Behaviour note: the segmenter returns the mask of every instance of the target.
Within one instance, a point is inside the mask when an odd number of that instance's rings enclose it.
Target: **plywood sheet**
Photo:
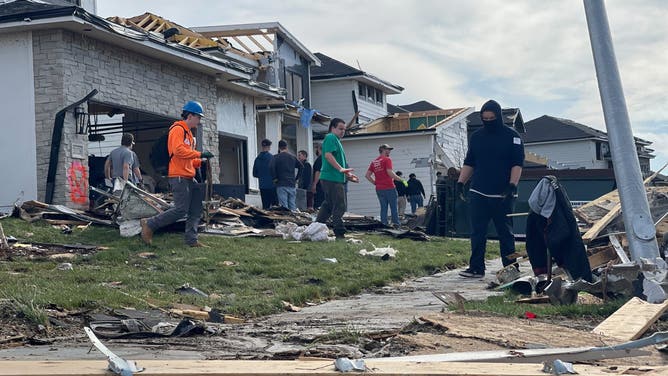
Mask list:
[[[591,332],[615,338],[622,341],[627,341],[640,338],[649,327],[653,323],[668,309],[668,301],[660,304],[656,304],[648,303],[636,297],[634,297],[621,307],[595,328]]]
[[[467,338],[477,338],[506,347],[520,349],[525,348],[548,347],[578,347],[603,346],[618,342],[611,338],[607,338],[584,331],[569,328],[562,326],[531,320],[517,318],[476,316],[469,314],[442,313],[422,316],[420,319],[447,329],[447,334]]]

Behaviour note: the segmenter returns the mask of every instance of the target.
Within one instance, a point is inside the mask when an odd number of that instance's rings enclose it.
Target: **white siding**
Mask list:
[[[359,88],[358,81],[354,80],[333,80],[331,81],[311,81],[311,99],[312,107],[328,115],[341,118],[346,122],[350,120],[354,114],[354,109],[352,99],[352,92],[354,89],[357,100],[360,115],[359,122],[362,123],[382,117],[387,115],[386,104],[387,95],[385,93],[383,106],[360,97],[358,92]]]
[[[258,143],[256,133],[256,117],[254,99],[248,96],[220,89],[217,92],[216,115],[216,120],[218,131],[224,132],[247,140],[248,160],[248,164],[247,168],[249,173],[249,187],[257,189],[258,185],[257,179],[252,177],[252,165],[258,150]]]
[[[10,212],[14,202],[37,199],[36,154],[37,143],[36,141],[34,83],[33,66],[32,33],[27,32],[12,34],[0,34],[0,81],[4,89],[0,94],[0,113],[9,116],[9,123],[3,127],[4,135],[0,139],[0,150],[4,154],[0,161],[0,212]]]
[[[574,169],[578,168],[595,169],[604,169],[609,167],[606,161],[601,161],[596,159],[596,151],[595,142],[588,140],[575,140],[577,141],[557,142],[547,144],[529,145],[525,145],[525,151],[531,152],[549,159],[556,162],[564,168],[569,168]]]
[[[354,114],[352,98],[353,80],[338,80],[334,81],[311,81],[311,104],[313,108],[323,113],[333,117],[338,117],[343,119],[347,122]]]
[[[359,122],[362,123],[376,119],[388,115],[386,104],[386,99],[387,97],[384,93],[384,103],[381,105],[376,102],[372,102],[360,97],[358,90],[359,90],[359,86],[356,80],[354,86],[357,97],[358,109],[360,112],[360,117]]]
[[[423,184],[427,198],[425,206],[432,191],[432,181],[431,166],[416,168],[414,162],[415,158],[432,158],[434,138],[434,134],[420,134],[416,135],[386,136],[382,138],[366,138],[362,139],[354,138],[344,138],[342,141],[349,165],[355,169],[355,173],[360,179],[360,184],[348,183],[348,212],[375,217],[379,217],[380,208],[374,187],[364,177],[371,161],[378,156],[378,145],[385,143],[390,144],[394,149],[390,156],[393,162],[394,171],[402,171],[403,177],[407,179],[410,173],[415,173],[417,177]]]

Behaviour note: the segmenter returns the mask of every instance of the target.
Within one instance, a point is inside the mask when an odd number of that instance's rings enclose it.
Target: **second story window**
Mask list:
[[[384,95],[382,91],[360,82],[358,82],[358,94],[360,99],[365,100],[376,105],[380,106],[384,106]]]
[[[376,102],[377,104],[382,106],[384,103],[383,97],[383,93],[381,90],[377,89],[375,91],[375,96]]]
[[[287,98],[288,100],[297,102],[302,98],[303,94],[302,87],[303,87],[302,76],[296,73],[290,72],[286,70],[285,84],[285,88],[287,92]]]
[[[360,98],[361,99],[366,99],[366,85],[362,83],[358,83],[358,95]]]

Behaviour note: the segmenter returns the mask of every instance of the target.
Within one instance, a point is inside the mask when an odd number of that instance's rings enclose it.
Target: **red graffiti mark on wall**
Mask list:
[[[76,160],[72,162],[68,171],[68,179],[70,194],[70,198],[73,203],[84,205],[88,203],[88,180],[86,168],[80,161]]]

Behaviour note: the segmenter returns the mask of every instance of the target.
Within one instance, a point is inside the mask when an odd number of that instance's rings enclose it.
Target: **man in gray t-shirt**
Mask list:
[[[134,143],[134,138],[132,134],[128,133],[123,133],[121,141],[121,146],[113,150],[109,155],[105,163],[105,177],[113,181],[115,179],[121,179],[125,181],[134,181],[133,168],[134,162],[134,152],[130,149]]]

